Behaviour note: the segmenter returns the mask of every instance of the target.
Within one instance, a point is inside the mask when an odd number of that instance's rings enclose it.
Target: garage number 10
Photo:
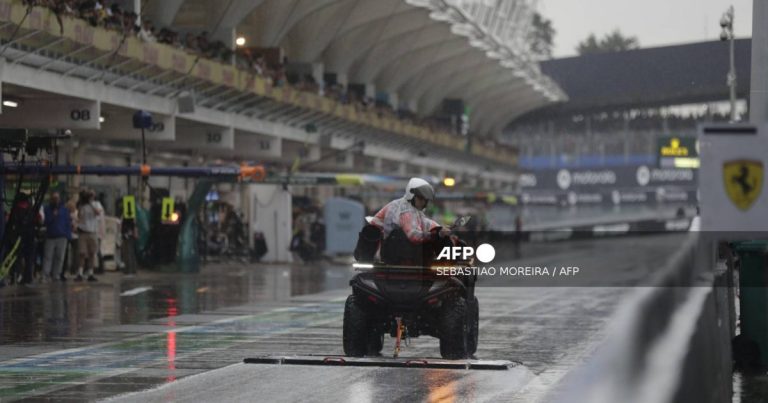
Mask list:
[[[210,132],[208,133],[207,134],[207,143],[221,143],[222,141],[222,133]]]

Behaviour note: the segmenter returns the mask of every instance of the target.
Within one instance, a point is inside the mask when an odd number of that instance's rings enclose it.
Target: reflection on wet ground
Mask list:
[[[227,323],[226,319],[216,327],[188,326],[219,318],[208,313],[229,307],[244,307],[230,316],[245,315],[258,311],[254,304],[266,308],[298,296],[346,287],[350,272],[347,266],[273,266],[267,265],[229,266],[218,265],[206,267],[198,274],[140,272],[136,277],[124,277],[118,273],[103,274],[98,283],[54,283],[0,288],[0,400],[36,395],[51,387],[57,387],[56,399],[93,399],[173,380],[177,377],[210,369],[208,365],[179,366],[179,357],[209,348],[225,348],[238,338],[228,330],[235,331],[250,319],[259,327],[290,326],[290,318],[269,315]],[[114,376],[140,368],[147,370],[125,376]],[[85,378],[90,379],[87,385],[76,385]],[[59,389],[70,384],[64,391]]]
[[[7,287],[0,290],[0,344],[60,341],[77,343],[79,337],[88,337],[88,332],[99,326],[142,323],[154,319],[214,310],[223,307],[258,301],[285,301],[293,296],[310,294],[346,286],[350,271],[345,267],[331,267],[289,266],[273,267],[259,265],[235,267],[214,266],[203,269],[199,274],[159,273],[143,272],[134,278],[126,278],[117,273],[106,273],[99,283],[65,283],[39,284],[23,287]]]
[[[141,272],[137,278],[123,278],[114,273],[102,276],[100,283],[45,284],[32,287],[0,289],[0,400],[57,401],[89,401],[166,385],[137,395],[122,397],[127,401],[251,401],[258,392],[259,401],[346,400],[368,395],[375,400],[442,401],[473,399],[491,401],[505,401],[542,396],[591,350],[619,300],[632,290],[625,287],[503,287],[495,283],[477,290],[481,305],[479,359],[503,359],[525,363],[516,369],[497,376],[441,371],[414,372],[389,369],[272,368],[241,365],[243,358],[269,354],[342,354],[341,333],[344,301],[349,291],[347,281],[353,275],[348,266],[257,266],[213,266],[196,275]],[[589,265],[609,265],[638,279],[650,273],[674,251],[674,237],[652,237],[617,241],[590,241],[524,248],[524,257],[589,255]],[[435,357],[440,354],[436,339],[422,336],[404,350],[403,357]],[[392,351],[393,341],[386,338],[384,351]]]

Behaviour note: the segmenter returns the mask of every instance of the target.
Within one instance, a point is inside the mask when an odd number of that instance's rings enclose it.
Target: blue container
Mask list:
[[[364,225],[364,218],[365,210],[363,205],[356,201],[344,198],[332,198],[326,201],[324,208],[324,216],[326,227],[326,253],[330,255],[337,254],[353,254],[357,241],[358,234]]]

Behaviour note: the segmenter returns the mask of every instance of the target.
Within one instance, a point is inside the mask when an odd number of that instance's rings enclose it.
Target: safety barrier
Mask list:
[[[16,25],[23,20],[20,28],[43,32],[51,36],[68,40],[70,45],[75,44],[88,49],[71,57],[85,63],[93,60],[93,52],[115,52],[117,56],[185,76],[198,79],[239,91],[253,94],[291,105],[335,116],[352,122],[395,133],[456,150],[465,150],[465,140],[449,133],[436,131],[391,117],[382,117],[374,111],[359,111],[353,105],[343,104],[319,95],[286,87],[274,87],[264,78],[252,72],[239,69],[233,66],[202,58],[165,44],[144,42],[133,36],[125,37],[122,33],[98,27],[93,27],[83,20],[65,16],[61,17],[61,27],[56,17],[49,9],[35,6],[25,19],[27,7],[19,0],[0,0],[0,21]],[[471,149],[474,155],[494,160],[505,164],[516,165],[518,156],[481,144],[474,144]],[[37,36],[16,40],[34,48],[44,46]],[[174,78],[165,77],[167,82],[173,82]]]
[[[654,234],[678,232],[687,232],[692,224],[692,218],[671,218],[669,219],[648,219],[633,221],[619,220],[594,224],[569,226],[553,225],[545,229],[538,229],[526,232],[524,239],[533,242],[540,242],[563,241],[582,239]]]
[[[716,243],[706,238],[708,234],[692,232],[674,256],[659,273],[651,287],[636,288],[632,296],[621,305],[612,320],[604,343],[591,359],[565,379],[563,387],[556,392],[555,401],[616,402],[718,402],[731,401],[732,389],[732,369],[730,344],[735,326],[731,273],[724,262],[715,260]]]

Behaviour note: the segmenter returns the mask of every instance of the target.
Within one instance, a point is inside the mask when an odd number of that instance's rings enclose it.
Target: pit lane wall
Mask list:
[[[714,242],[708,241],[703,233],[691,233],[677,255],[667,263],[654,282],[654,287],[635,288],[630,298],[621,305],[613,318],[604,343],[586,363],[566,378],[552,400],[558,402],[588,401],[598,403],[619,402],[730,402],[732,395],[732,360],[730,342],[734,335],[735,319],[731,270],[725,262],[716,260]]]
[[[532,242],[548,242],[621,236],[655,234],[673,232],[686,232],[690,227],[692,219],[687,217],[660,219],[650,219],[634,221],[612,220],[591,224],[570,226],[554,225],[550,228],[544,228],[525,232],[522,239]]]

